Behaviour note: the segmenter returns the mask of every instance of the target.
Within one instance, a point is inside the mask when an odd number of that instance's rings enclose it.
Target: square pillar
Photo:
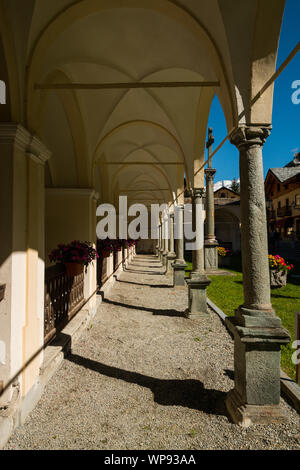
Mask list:
[[[6,285],[4,300],[0,304],[0,382],[3,382],[4,392],[0,398],[0,406],[8,404],[12,397],[13,392],[12,383],[21,401],[34,389],[39,375],[39,371],[43,358],[44,304],[44,167],[46,160],[50,157],[50,153],[40,141],[20,125],[12,123],[2,123],[0,127],[0,189],[2,205],[1,210],[1,224],[2,228],[0,254],[1,252],[0,283]]]

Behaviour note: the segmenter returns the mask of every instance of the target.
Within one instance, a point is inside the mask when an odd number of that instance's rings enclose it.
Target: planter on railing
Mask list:
[[[66,273],[68,277],[73,277],[78,276],[78,275],[83,273],[84,267],[82,264],[67,262],[65,264],[64,262],[66,269]]]

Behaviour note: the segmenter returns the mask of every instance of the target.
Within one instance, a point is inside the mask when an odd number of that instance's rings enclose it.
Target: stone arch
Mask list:
[[[225,243],[227,247],[231,243],[231,247],[233,251],[241,251],[240,232],[240,218],[239,213],[240,205],[236,206],[233,206],[230,208],[227,207],[226,209],[220,208],[215,211],[215,223],[216,237],[221,247]]]
[[[89,157],[84,126],[84,121],[78,101],[76,93],[71,90],[61,93],[58,91],[55,93],[59,99],[66,115],[73,141],[76,160],[76,165],[78,181],[78,186],[84,188],[89,187],[90,185],[88,166]],[[37,129],[37,133],[42,137],[43,132],[42,127],[43,118],[45,111],[46,103],[49,96],[49,91],[42,91],[39,106],[39,110],[36,116],[36,123],[34,127]],[[46,79],[50,83],[58,80],[62,83],[70,83],[71,81],[69,77],[61,71],[57,70],[51,73]],[[51,159],[49,163],[51,169]]]
[[[19,77],[16,59],[16,52],[12,33],[2,0],[0,2],[0,78],[5,84],[6,99],[4,104],[1,104],[0,111],[0,121],[8,121],[12,120],[16,122],[22,122],[21,101],[20,90],[18,78]]]

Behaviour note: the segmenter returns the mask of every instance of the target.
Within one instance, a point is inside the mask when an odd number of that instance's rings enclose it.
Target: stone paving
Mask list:
[[[187,306],[187,288],[171,288],[172,278],[164,275],[159,261],[153,256],[136,256],[127,270],[123,273],[101,305],[89,328],[84,332],[49,383],[41,400],[24,424],[16,430],[5,449],[102,449],[106,450],[147,449],[300,449],[299,416],[283,399],[281,405],[287,411],[288,424],[264,426],[254,426],[244,429],[229,422],[224,405],[225,394],[233,387],[233,342],[217,315],[210,311],[205,319],[191,320],[184,317],[183,313]]]

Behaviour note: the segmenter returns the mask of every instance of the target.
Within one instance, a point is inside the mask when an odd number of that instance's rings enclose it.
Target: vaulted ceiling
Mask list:
[[[203,172],[193,175],[204,161],[206,128],[212,99],[216,92],[222,105],[229,130],[240,122],[270,123],[272,108],[272,86],[259,102],[251,106],[251,100],[274,71],[284,0],[173,0],[52,0],[48,2],[41,0],[0,0],[0,27],[10,99],[5,115],[21,122],[42,139],[53,153],[47,171],[47,185],[58,187],[95,187],[103,201],[114,202],[120,193],[127,193],[131,201],[169,201],[183,190],[184,173],[189,185],[203,186]],[[204,82],[219,82],[219,86],[199,87],[88,90],[83,88],[51,89],[54,84],[81,84],[159,82]],[[44,90],[34,88],[38,84],[49,88]]]

